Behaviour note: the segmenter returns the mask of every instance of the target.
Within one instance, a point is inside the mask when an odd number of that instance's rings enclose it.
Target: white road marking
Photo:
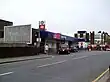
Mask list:
[[[69,60],[62,60],[64,61],[54,62],[56,63],[47,64],[39,66],[36,67],[40,68],[53,65],[60,64],[65,62]],[[72,58],[73,60],[78,59],[84,58],[89,56],[81,56],[83,57]]]
[[[13,73],[15,72],[9,72],[1,74],[0,75],[1,76],[8,75]]]
[[[53,59],[55,56],[52,56]]]
[[[61,57],[66,57],[77,56],[75,54],[73,55],[58,55]]]
[[[89,56],[84,56],[80,57],[72,58],[72,60],[79,59],[85,58]]]
[[[52,58],[46,58],[42,60],[46,60],[54,58],[55,57],[50,57]]]
[[[36,66],[39,68],[48,66],[52,65],[59,64],[66,62],[68,60],[64,60],[62,61],[49,64],[42,65],[40,66]]]

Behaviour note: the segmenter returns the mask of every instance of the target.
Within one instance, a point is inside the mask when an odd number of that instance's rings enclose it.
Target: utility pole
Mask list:
[[[101,34],[101,44],[105,44],[105,33],[104,30]]]
[[[94,32],[90,32],[90,43],[93,44],[94,44],[94,38],[95,32],[93,31]]]

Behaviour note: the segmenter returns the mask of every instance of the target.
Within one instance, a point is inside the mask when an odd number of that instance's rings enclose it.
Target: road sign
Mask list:
[[[41,30],[45,30],[45,21],[39,21],[39,29]]]

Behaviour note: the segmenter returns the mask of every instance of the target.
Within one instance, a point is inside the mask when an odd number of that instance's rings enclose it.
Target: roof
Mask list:
[[[51,32],[50,31],[42,31],[42,30],[40,30],[40,35],[41,35],[41,38],[53,38],[53,35],[57,33]],[[85,41],[85,39],[78,39],[79,38],[71,37],[71,36],[63,35],[63,34],[61,34],[61,40],[64,40],[64,38],[63,37],[65,37],[65,39],[66,41]],[[62,36],[64,36],[62,37]]]
[[[66,37],[65,38],[65,40],[70,41],[76,41],[77,39],[77,38],[70,36],[65,35],[61,34],[61,39],[63,39],[62,36]]]
[[[41,38],[53,38],[53,34],[56,34],[54,33],[49,31],[45,31],[41,30],[40,31]]]
[[[2,22],[13,23],[13,22],[1,19],[0,18],[0,22]]]
[[[78,37],[78,42],[85,42],[85,39],[79,38]]]

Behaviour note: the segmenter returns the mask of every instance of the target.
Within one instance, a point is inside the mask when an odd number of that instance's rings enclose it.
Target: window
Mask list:
[[[89,42],[89,33],[86,33],[86,42]]]
[[[4,38],[4,32],[2,31],[0,31],[0,38]]]
[[[74,37],[77,38],[78,38],[78,34],[74,34]]]
[[[83,33],[81,33],[80,36],[80,38],[83,38]]]

